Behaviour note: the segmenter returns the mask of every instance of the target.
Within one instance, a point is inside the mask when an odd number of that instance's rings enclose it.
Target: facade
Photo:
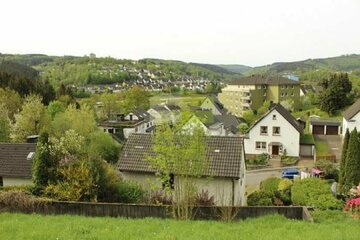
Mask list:
[[[297,120],[280,104],[274,104],[267,113],[266,113],[250,128],[244,141],[245,143],[245,151],[247,155],[256,155],[264,153],[277,156],[285,154],[289,156],[299,157],[300,153],[300,137],[303,132],[303,129]]]
[[[243,139],[240,137],[213,137],[206,137],[207,152],[207,156],[210,162],[208,168],[204,172],[204,177],[195,180],[198,192],[204,190],[209,192],[209,196],[214,196],[215,204],[219,206],[224,205],[242,206],[246,203],[245,194],[245,155],[243,145]],[[162,189],[162,182],[155,176],[156,170],[152,169],[146,160],[146,156],[154,154],[151,150],[152,136],[144,134],[132,134],[129,138],[119,159],[117,166],[124,179],[135,181],[147,189],[156,187]],[[181,178],[175,176],[174,184],[181,184]]]
[[[358,132],[360,129],[360,99],[358,99],[355,103],[348,108],[343,114],[342,129],[342,134],[344,137],[347,129],[351,132],[354,128],[357,128]]]
[[[337,120],[331,119],[321,119],[317,117],[310,117],[309,132],[313,134],[314,135],[340,135],[341,126],[341,122]]]
[[[186,131],[189,131],[196,126],[202,127],[204,131],[207,136],[235,136],[237,133],[239,124],[241,123],[235,116],[226,114],[222,115],[214,115],[211,110],[199,110],[194,112],[194,114],[184,125],[182,129]]]
[[[32,185],[32,162],[35,155],[36,144],[30,143],[26,143],[22,144],[0,144],[0,181],[1,185],[6,186],[11,186]]]
[[[219,100],[229,112],[239,117],[241,117],[244,112],[248,110],[256,110],[262,106],[265,101],[269,101],[273,103],[282,103],[283,105],[288,104],[287,102],[293,101],[293,107],[296,111],[300,105],[300,83],[297,81],[290,80],[286,78],[278,76],[273,76],[253,75],[236,81],[230,82],[226,87],[222,89],[222,93],[219,93]]]
[[[157,105],[151,108],[147,111],[154,119],[156,125],[159,125],[166,122],[174,124],[178,119],[180,115],[181,111],[181,109],[179,106],[172,104],[166,104],[164,105]]]

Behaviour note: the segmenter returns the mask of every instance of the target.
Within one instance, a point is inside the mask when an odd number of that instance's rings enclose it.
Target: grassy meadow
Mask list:
[[[354,220],[343,213],[338,211],[334,212],[330,212],[314,213],[315,223],[306,222],[297,220],[288,220],[281,216],[274,215],[234,222],[229,223],[225,222],[203,221],[183,221],[152,219],[153,218],[141,219],[105,218],[91,218],[76,216],[48,216],[16,214],[4,213],[0,214],[0,239],[34,239],[38,240],[59,239],[139,239],[143,240],[148,239],[227,239],[304,239],[359,239],[359,220]]]

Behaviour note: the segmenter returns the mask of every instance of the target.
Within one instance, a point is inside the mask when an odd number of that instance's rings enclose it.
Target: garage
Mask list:
[[[314,145],[309,145],[301,144],[300,147],[300,156],[309,157],[313,157],[314,155]]]
[[[315,135],[339,135],[340,133],[340,127],[341,123],[337,120],[331,119],[322,119],[315,117],[317,118],[312,117],[314,118],[310,118],[310,132]]]
[[[321,125],[313,125],[313,129],[312,134],[322,135],[324,134],[324,130],[325,126]]]

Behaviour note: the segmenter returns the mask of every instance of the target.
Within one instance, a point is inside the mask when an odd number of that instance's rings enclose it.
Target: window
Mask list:
[[[294,85],[292,85],[292,89],[294,89]]]
[[[256,142],[256,149],[266,150],[266,142]]]
[[[293,93],[292,91],[291,96],[294,96],[294,92]]]
[[[261,126],[260,129],[260,134],[268,134],[268,127],[266,126]]]
[[[284,95],[284,93],[281,93],[281,97],[285,96]]]
[[[284,89],[286,87],[283,85],[282,84],[281,89]]]
[[[273,135],[280,135],[280,127],[273,127]]]
[[[268,87],[265,85],[263,85],[263,89],[266,89]]]
[[[275,113],[272,117],[273,120],[276,120],[276,116]]]

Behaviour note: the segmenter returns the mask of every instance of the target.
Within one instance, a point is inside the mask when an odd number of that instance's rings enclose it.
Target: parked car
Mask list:
[[[299,169],[293,168],[289,168],[291,169],[287,169],[283,170],[282,174],[282,178],[294,179],[294,177],[295,175],[300,176],[300,172]]]

